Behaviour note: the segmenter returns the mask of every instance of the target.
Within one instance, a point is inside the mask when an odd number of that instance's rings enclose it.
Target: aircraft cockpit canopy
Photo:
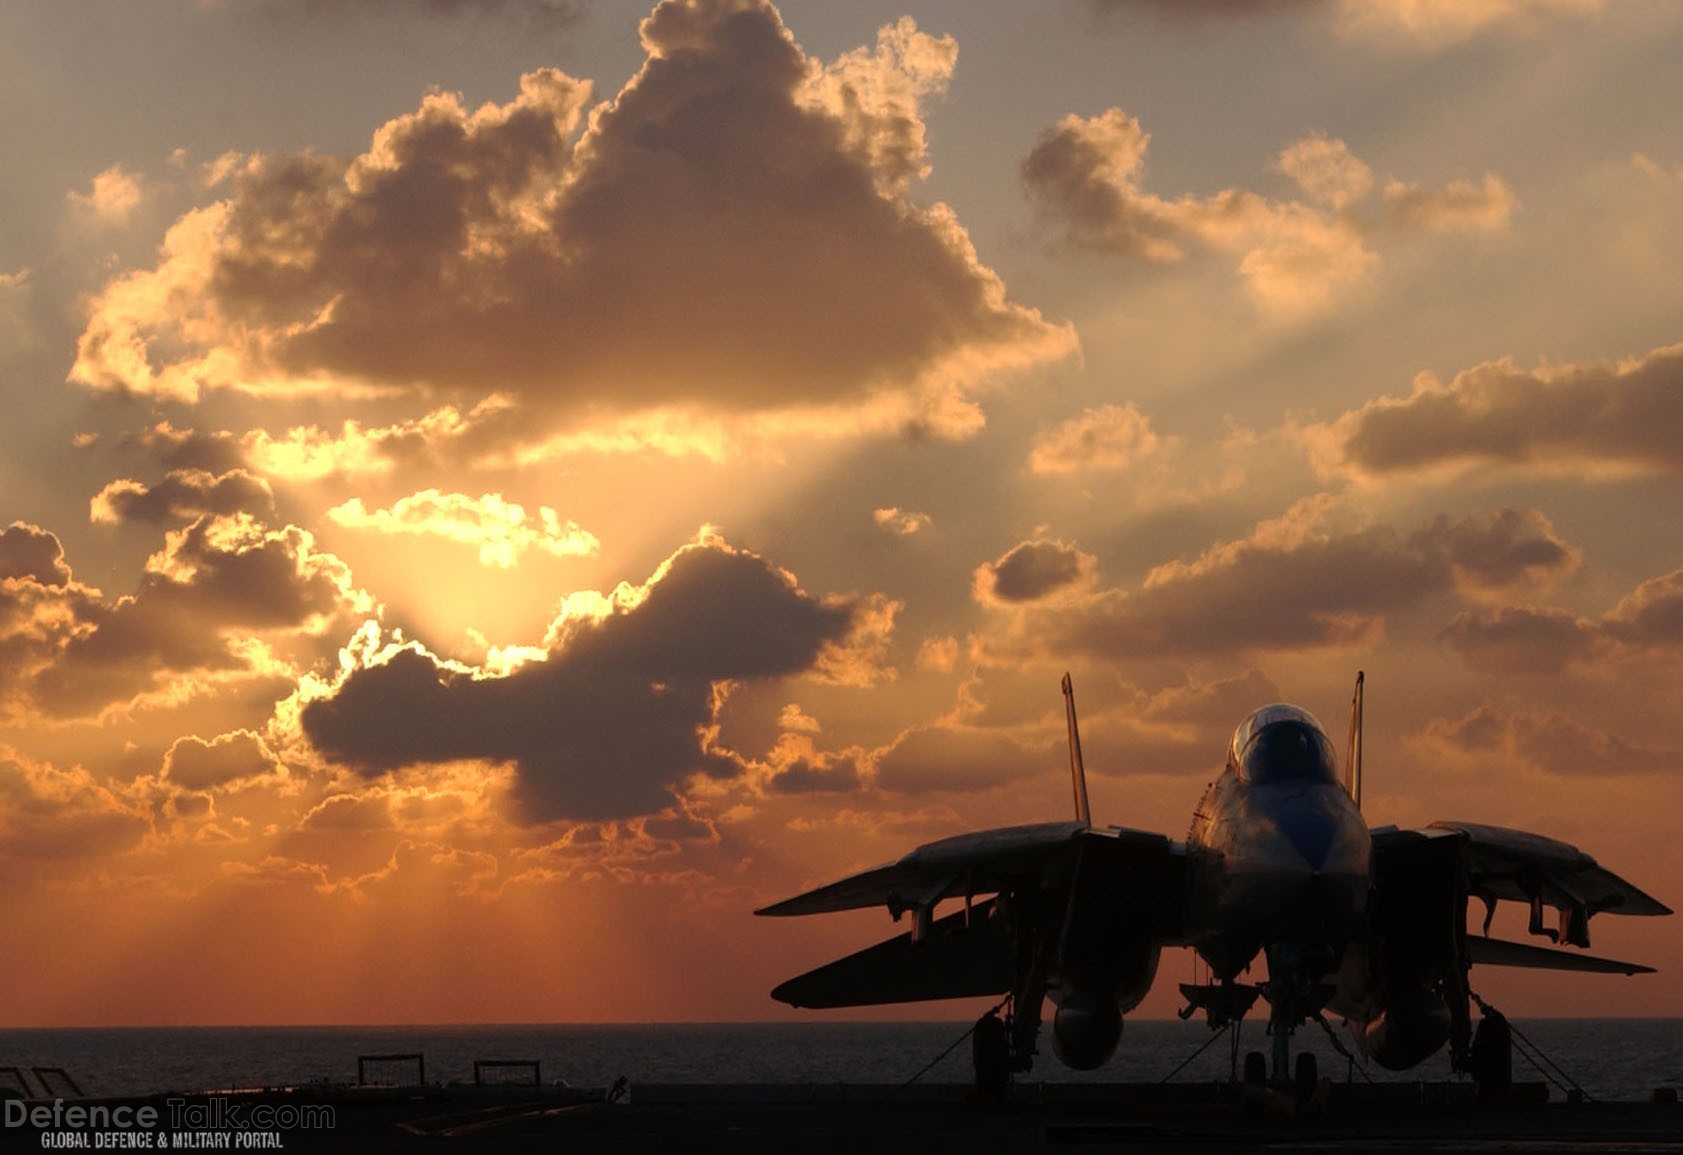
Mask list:
[[[1228,766],[1245,782],[1260,785],[1296,782],[1338,782],[1337,757],[1331,742],[1316,719],[1305,710],[1290,705],[1273,705],[1254,711],[1236,730],[1228,753]]]

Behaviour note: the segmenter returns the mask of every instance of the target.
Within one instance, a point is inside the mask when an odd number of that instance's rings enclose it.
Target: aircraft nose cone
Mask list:
[[[1338,824],[1330,816],[1313,809],[1291,809],[1279,817],[1279,827],[1286,839],[1297,852],[1311,871],[1318,872],[1324,868],[1338,832]]]

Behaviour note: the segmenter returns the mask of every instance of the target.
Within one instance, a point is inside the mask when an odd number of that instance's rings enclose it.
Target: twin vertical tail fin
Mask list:
[[[1352,702],[1346,761],[1346,786],[1359,811],[1361,806],[1362,790],[1362,744],[1364,671],[1358,671]]]
[[[1062,689],[1066,704],[1066,714],[1071,765],[1072,784],[1076,820],[1087,826],[1091,826],[1090,810],[1071,679],[1067,671],[1062,680]]]

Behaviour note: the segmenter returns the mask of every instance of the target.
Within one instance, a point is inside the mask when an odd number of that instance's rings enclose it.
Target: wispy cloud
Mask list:
[[[553,507],[541,506],[530,516],[521,504],[506,501],[500,494],[487,494],[477,497],[428,489],[397,500],[390,508],[370,510],[356,497],[327,511],[327,516],[333,523],[349,528],[385,534],[430,536],[477,547],[479,561],[485,565],[511,569],[525,552],[533,550],[558,557],[591,556],[600,550],[599,540],[573,521],[562,522]]]

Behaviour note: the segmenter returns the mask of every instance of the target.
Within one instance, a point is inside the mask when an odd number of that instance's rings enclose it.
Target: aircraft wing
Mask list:
[[[944,898],[994,894],[1034,881],[1046,882],[1073,863],[1078,852],[1113,861],[1119,866],[1147,873],[1140,885],[1160,890],[1167,882],[1178,892],[1185,869],[1179,863],[1184,857],[1164,835],[1116,827],[1098,829],[1073,821],[1014,826],[965,834],[922,845],[895,862],[868,870],[757,910],[761,916],[791,916],[834,912],[883,905],[893,914],[923,906],[931,907]]]
[[[1097,829],[1080,822],[1056,822],[1002,828],[962,835],[920,846],[898,860],[763,908],[755,913],[770,916],[806,915],[883,905],[896,917],[908,910],[929,911],[943,898],[1032,894],[1044,908],[1064,910],[1076,886],[1085,898],[1121,912],[1157,941],[1175,941],[1179,934],[1186,880],[1186,848],[1160,834],[1117,827]],[[786,981],[773,991],[773,997],[796,1007],[826,1008],[1003,994],[1011,989],[1020,947],[995,899],[987,899],[930,922],[922,935],[910,931]]]
[[[1597,912],[1647,916],[1670,914],[1670,908],[1597,863],[1595,859],[1572,845],[1543,836],[1502,827],[1462,822],[1435,822],[1420,830],[1374,829],[1375,879],[1414,873],[1432,862],[1464,872],[1465,894],[1485,901],[1492,909],[1497,901],[1514,901],[1531,907],[1529,932],[1577,947],[1589,946],[1588,922]],[[1569,967],[1559,960],[1577,957],[1557,952],[1545,952],[1554,962],[1507,950],[1485,937],[1483,946],[1472,946],[1478,936],[1468,936],[1473,961],[1520,966],[1552,966],[1562,969],[1596,969],[1592,967]],[[1558,929],[1545,928],[1542,920],[1545,906],[1559,911]],[[1617,971],[1635,964],[1614,964]]]
[[[1539,896],[1545,904],[1568,911],[1578,907],[1590,914],[1602,912],[1645,916],[1670,915],[1671,909],[1597,863],[1593,857],[1564,842],[1531,833],[1496,826],[1459,822],[1435,822],[1427,829],[1457,832],[1467,838],[1469,880],[1473,894],[1527,903]]]

